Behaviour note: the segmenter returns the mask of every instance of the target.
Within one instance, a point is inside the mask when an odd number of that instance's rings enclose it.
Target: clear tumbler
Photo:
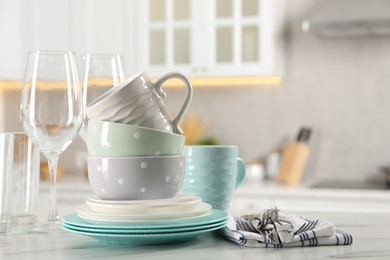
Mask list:
[[[11,204],[11,217],[12,229],[18,230],[19,229],[25,230],[35,226],[37,222],[38,208],[39,184],[40,158],[40,152],[38,147],[34,145],[27,135],[21,132],[13,133],[13,158],[11,166],[12,177]]]
[[[7,133],[0,133],[0,235],[8,233],[10,231],[11,217],[11,173],[13,157],[13,134]]]

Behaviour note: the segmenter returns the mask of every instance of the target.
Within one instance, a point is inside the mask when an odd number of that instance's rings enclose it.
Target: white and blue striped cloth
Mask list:
[[[269,247],[273,248],[288,247],[318,246],[325,245],[350,245],[353,241],[352,235],[336,227],[331,223],[327,221],[315,221],[315,225],[306,230],[301,227],[311,221],[303,217],[292,214],[282,214],[276,209],[270,209],[259,214],[239,217],[229,216],[228,222],[225,228],[218,230],[221,235],[237,244],[249,247],[260,247],[265,248]],[[277,213],[270,218],[269,212]]]

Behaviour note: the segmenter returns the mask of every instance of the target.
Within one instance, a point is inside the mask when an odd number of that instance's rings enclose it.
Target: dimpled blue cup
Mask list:
[[[238,157],[238,146],[221,146],[184,146],[184,153],[186,157],[186,172],[181,190],[185,192],[193,193],[202,198],[202,200],[212,205],[213,208],[225,211],[229,209],[230,202],[233,194],[245,177],[245,164],[243,160]]]

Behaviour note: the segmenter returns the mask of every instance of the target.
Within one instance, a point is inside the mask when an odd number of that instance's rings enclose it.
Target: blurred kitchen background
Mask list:
[[[318,184],[332,182],[340,184],[357,183],[364,185],[385,183],[385,175],[378,169],[390,163],[390,0],[155,0],[146,1],[106,0],[37,0],[25,1],[0,0],[0,132],[21,130],[19,119],[20,88],[28,50],[43,49],[70,49],[78,54],[93,53],[118,53],[124,56],[128,77],[143,68],[156,78],[170,71],[179,71],[194,79],[194,97],[188,113],[191,122],[203,129],[200,138],[214,138],[221,144],[234,144],[239,146],[240,156],[248,162],[262,160],[274,152],[281,152],[287,143],[294,140],[300,128],[306,126],[312,129],[309,157],[303,178],[304,182]],[[66,175],[84,175],[87,152],[84,142],[78,137],[59,159]],[[174,86],[166,88],[168,95],[166,102],[169,111],[176,111],[184,95],[183,88]],[[176,57],[169,65],[164,59],[170,55]],[[230,48],[240,50],[241,54],[229,54]],[[235,33],[241,27],[241,40]],[[213,57],[225,63],[221,65],[214,61]],[[237,65],[229,65],[229,60],[235,60]],[[144,44],[150,39],[152,44]],[[161,65],[153,65],[150,60]],[[166,31],[160,29],[172,28]]]

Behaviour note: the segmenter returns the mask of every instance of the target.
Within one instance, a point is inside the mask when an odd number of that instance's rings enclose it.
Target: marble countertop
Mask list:
[[[347,189],[315,188],[304,186],[289,187],[280,185],[274,182],[252,183],[242,183],[235,193],[231,209],[235,211],[240,210],[252,211],[261,208],[279,207],[279,209],[293,211],[306,211],[325,212],[329,211],[338,212],[355,212],[390,213],[390,190],[382,189]]]
[[[139,246],[113,245],[103,243],[91,238],[66,232],[59,234],[28,234],[14,233],[0,237],[0,259],[88,259],[92,258],[99,259],[127,259],[131,258],[144,259],[281,259],[346,259],[390,259],[390,250],[388,246],[390,239],[390,212],[346,212],[323,211],[304,211],[296,212],[311,218],[316,218],[329,221],[351,233],[354,237],[354,243],[349,246],[329,246],[300,248],[270,249],[248,248],[238,246],[214,233],[204,234],[186,242],[169,245]],[[61,215],[74,212],[75,208],[87,198],[93,196],[89,188],[74,186],[74,191],[70,192],[71,188],[66,185],[60,185],[58,192],[59,196],[59,210]],[[238,192],[238,196],[253,194],[248,187],[243,186]],[[46,217],[47,209],[42,205],[40,212],[41,219]],[[305,191],[301,190],[298,194],[305,197]],[[381,194],[377,192],[375,196],[371,194],[373,200]],[[40,204],[47,205],[45,201],[41,199]],[[278,190],[274,186],[271,190]],[[349,196],[345,190],[345,196]],[[384,200],[388,199],[385,194]]]
[[[315,217],[328,220],[353,234],[354,238],[354,244],[347,246],[333,246],[275,249],[244,248],[234,244],[222,238],[216,233],[201,235],[187,242],[169,245],[141,246],[110,245],[98,241],[91,238],[69,233],[47,235],[29,234],[13,234],[0,238],[0,259],[87,259],[127,259],[131,258],[144,259],[244,259],[287,259],[291,260],[314,259],[390,259],[390,250],[388,246],[390,239],[390,214],[362,213],[358,215],[349,213],[328,213],[315,214]],[[306,216],[312,215],[309,212]]]

